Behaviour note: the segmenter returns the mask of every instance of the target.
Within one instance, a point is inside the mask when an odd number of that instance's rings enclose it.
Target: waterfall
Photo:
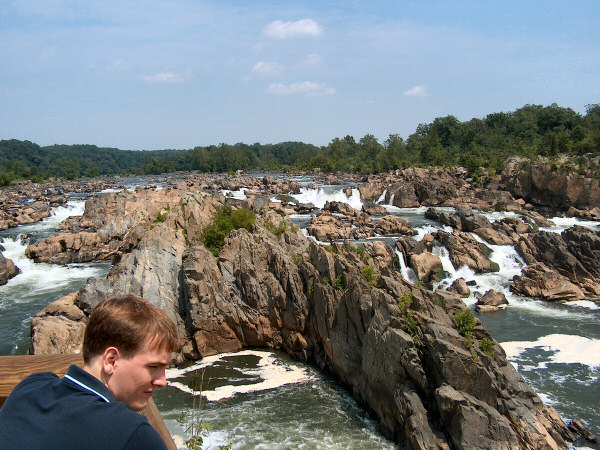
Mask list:
[[[396,254],[397,254],[401,270],[401,274],[404,280],[413,283],[418,280],[416,275],[412,268],[407,267],[403,252],[396,249]]]
[[[382,193],[381,195],[375,203],[378,204],[379,204],[384,201],[387,193],[387,187]]]

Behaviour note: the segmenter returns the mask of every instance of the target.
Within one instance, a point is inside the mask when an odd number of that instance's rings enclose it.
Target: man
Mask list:
[[[143,416],[135,412],[145,408],[155,389],[166,385],[165,370],[170,364],[172,351],[176,348],[178,340],[175,325],[161,309],[139,297],[128,295],[121,297],[114,297],[99,304],[91,314],[85,331],[83,347],[84,369],[72,365],[62,379],[50,372],[33,374],[16,386],[0,410],[0,449],[166,449],[164,442]]]

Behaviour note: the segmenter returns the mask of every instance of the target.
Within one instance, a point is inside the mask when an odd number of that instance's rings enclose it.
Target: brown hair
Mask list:
[[[172,351],[178,346],[178,339],[176,327],[163,310],[140,297],[130,294],[122,296],[110,298],[98,304],[91,314],[84,334],[83,351],[84,364],[88,364],[93,358],[103,353],[105,349],[112,346],[116,347],[125,358],[132,358],[144,345],[151,349]]]

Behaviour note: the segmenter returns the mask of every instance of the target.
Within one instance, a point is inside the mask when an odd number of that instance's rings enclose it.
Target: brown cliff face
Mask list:
[[[300,359],[314,363],[335,375],[378,419],[386,435],[413,448],[561,448],[569,433],[552,408],[546,408],[507,361],[501,348],[494,343],[496,354],[491,357],[479,350],[477,343],[483,338],[492,339],[480,325],[474,330],[475,341],[470,350],[454,327],[451,317],[465,308],[459,298],[452,295],[416,289],[402,280],[398,273],[388,267],[387,276],[381,276],[377,287],[371,286],[361,269],[374,263],[370,257],[356,262],[355,249],[338,245],[334,253],[306,239],[301,233],[288,231],[279,239],[257,224],[253,233],[240,230],[231,234],[217,261],[201,245],[187,249],[183,262],[183,279],[187,328],[201,356],[253,346],[280,348]],[[398,298],[413,297],[409,308],[400,307]],[[416,322],[412,326],[407,314]]]
[[[502,174],[502,184],[514,197],[521,198],[534,205],[565,211],[571,208],[588,211],[589,218],[600,217],[600,181],[594,173],[600,166],[600,157],[587,158],[582,157],[578,167],[562,166],[543,160],[535,162],[521,157],[511,157],[506,161]]]
[[[504,352],[479,323],[474,329],[472,341],[465,340],[456,330],[451,319],[466,308],[457,295],[418,289],[403,280],[393,263],[394,250],[380,242],[367,244],[363,253],[356,246],[335,244],[328,250],[308,239],[285,218],[266,205],[256,207],[259,216],[251,233],[241,229],[231,233],[217,259],[196,238],[218,204],[217,199],[188,186],[169,190],[119,194],[89,203],[83,218],[73,221],[69,229],[78,234],[86,222],[97,235],[114,236],[102,245],[115,245],[114,264],[107,278],[92,278],[74,299],[55,305],[42,316],[56,318],[56,322],[81,322],[82,318],[70,311],[73,303],[86,313],[101,299],[115,293],[141,294],[163,308],[177,323],[190,340],[184,352],[192,358],[249,347],[280,348],[301,360],[308,361],[333,374],[378,419],[384,434],[412,448],[562,448],[571,435],[554,410],[545,406],[505,358]],[[491,357],[478,348],[484,338],[491,341],[495,354]],[[279,238],[264,224],[268,222],[287,228]],[[64,340],[77,339],[79,327],[73,324]]]

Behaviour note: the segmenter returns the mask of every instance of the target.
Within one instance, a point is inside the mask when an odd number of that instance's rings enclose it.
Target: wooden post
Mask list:
[[[22,380],[31,374],[39,372],[52,372],[61,377],[67,373],[68,368],[71,364],[75,364],[81,367],[83,366],[83,357],[79,354],[73,354],[69,355],[31,355],[9,356],[0,356],[0,408],[14,387]],[[178,450],[152,398],[151,397],[148,406],[139,413],[144,415],[159,434],[169,450]]]

